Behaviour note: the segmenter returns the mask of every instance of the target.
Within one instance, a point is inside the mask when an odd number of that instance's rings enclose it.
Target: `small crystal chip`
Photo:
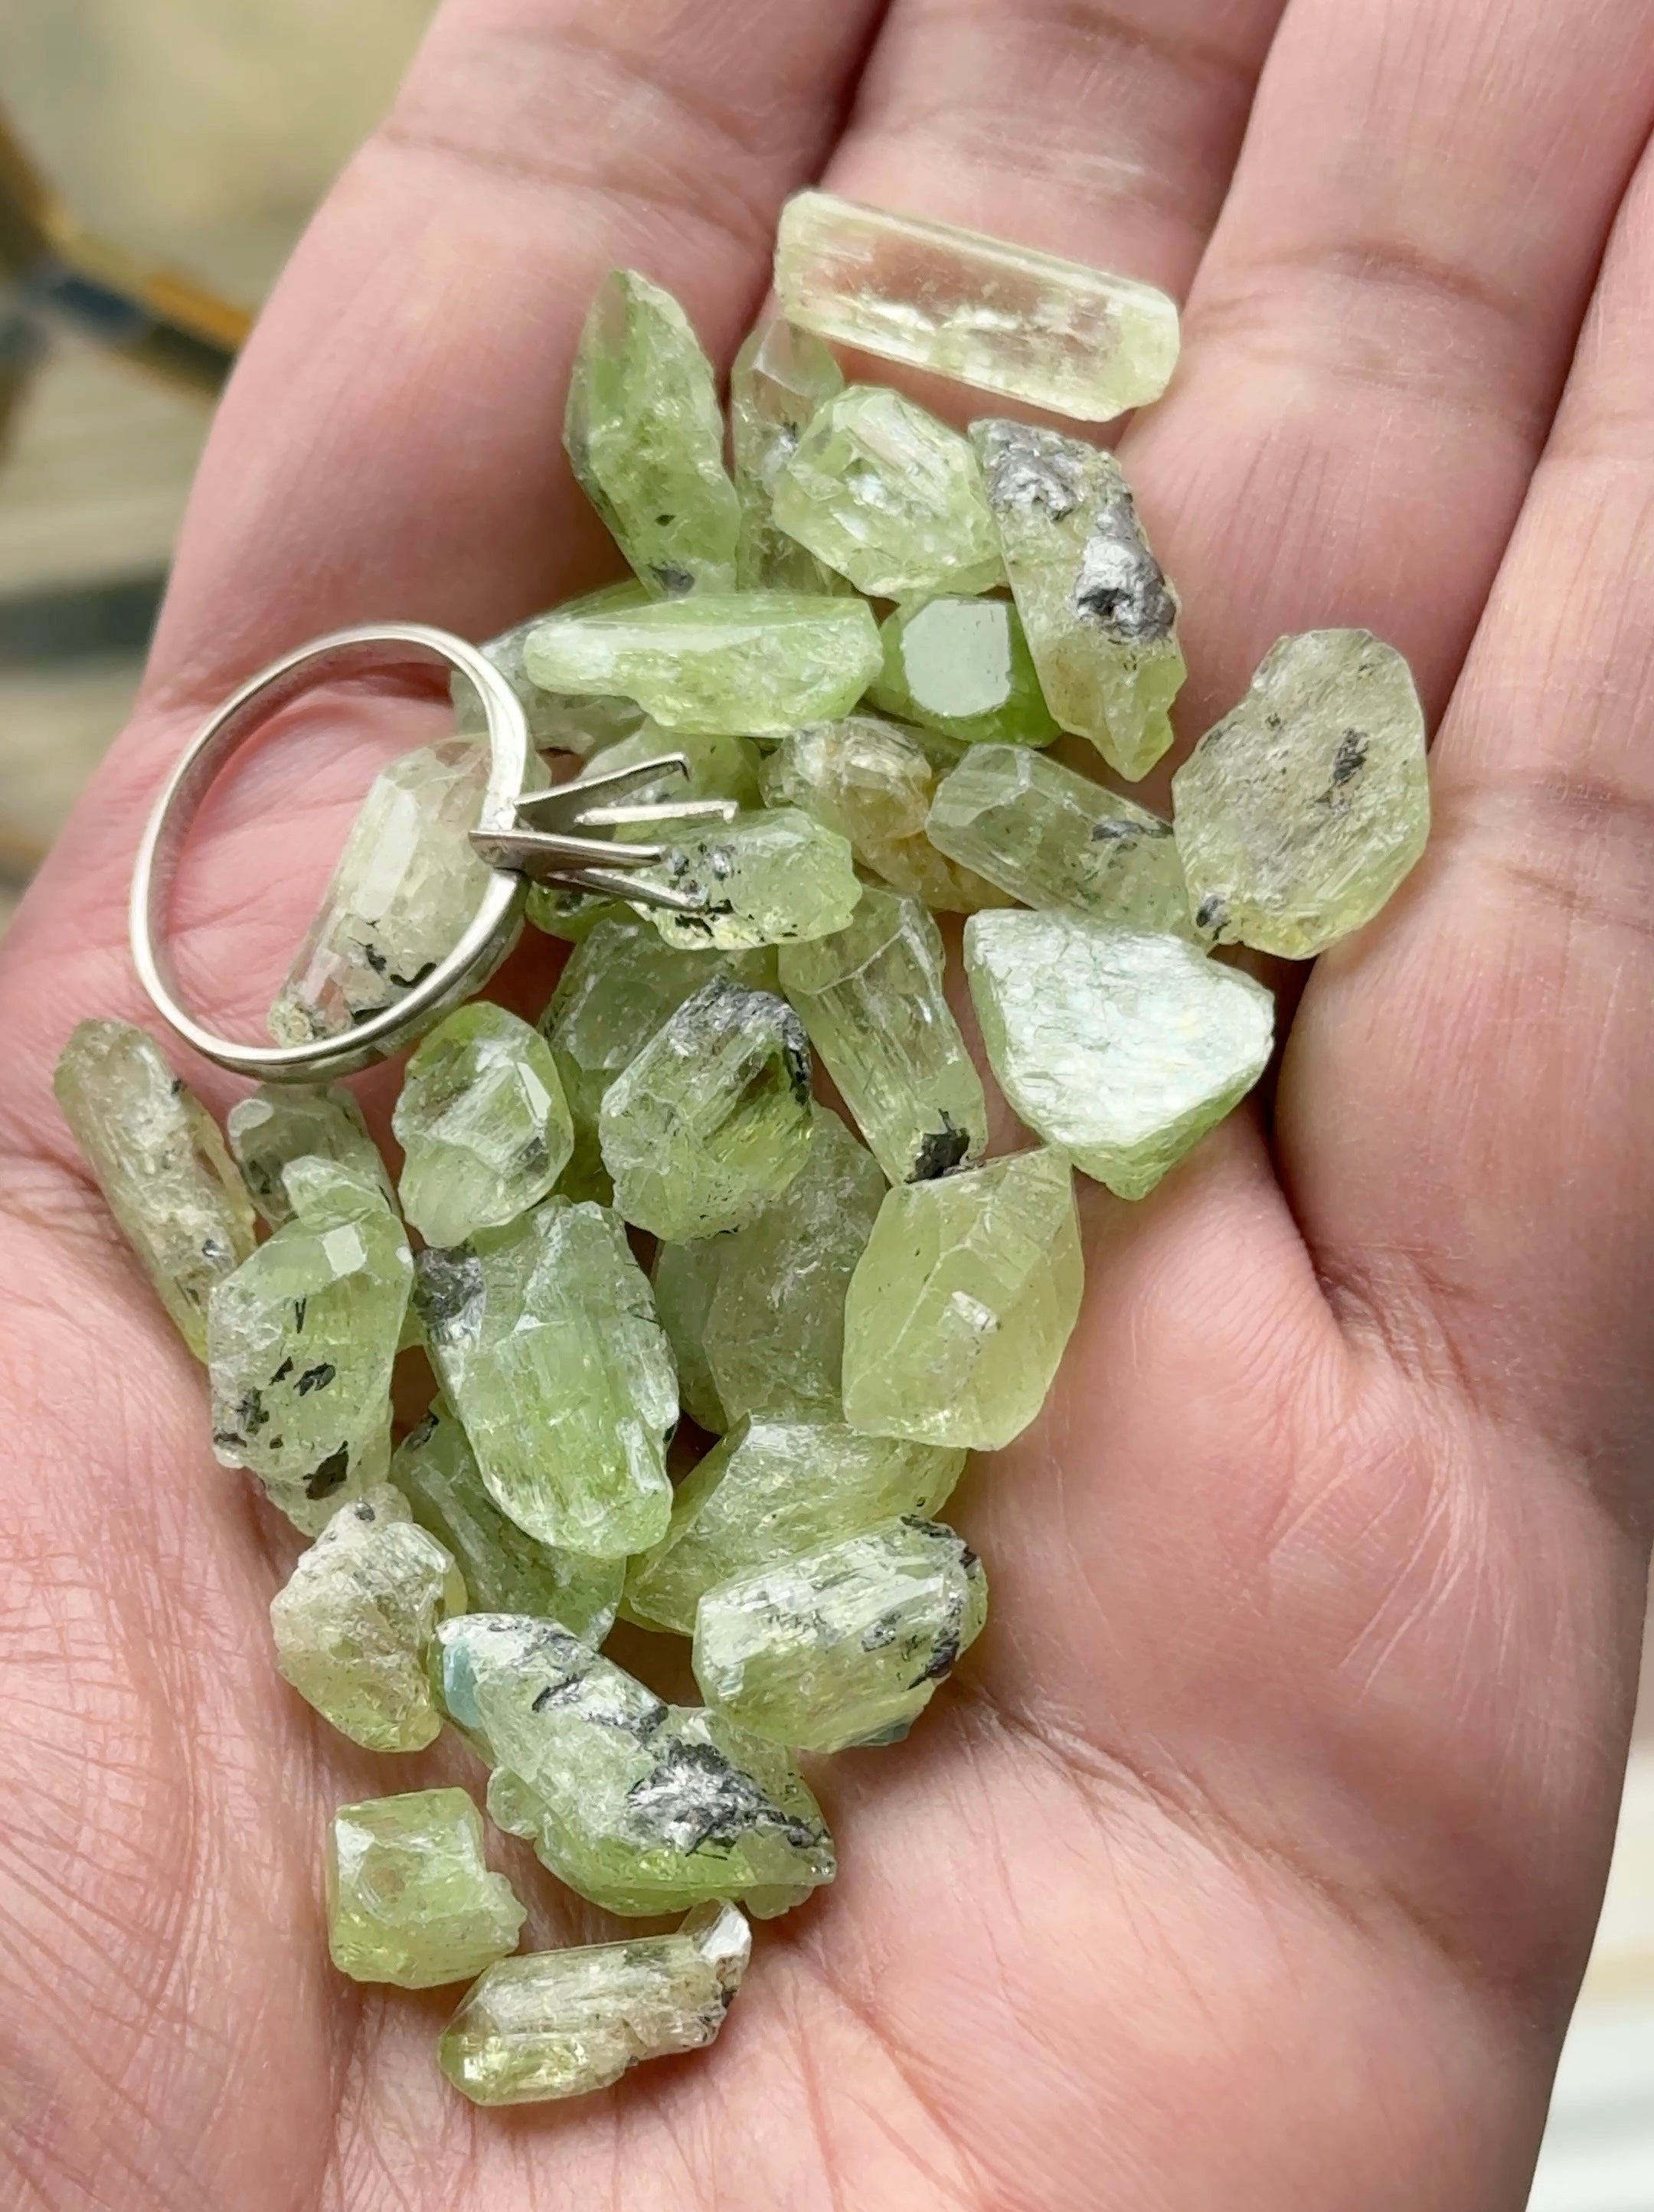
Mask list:
[[[399,1192],[407,1218],[429,1244],[448,1248],[465,1242],[480,1231],[505,1226],[549,1194],[573,1151],[574,1127],[552,1050],[535,1029],[502,1007],[477,1000],[449,1014],[411,1056],[392,1123],[405,1157]]]
[[[688,836],[669,848],[665,861],[635,872],[640,883],[654,882],[699,902],[695,911],[679,912],[662,905],[645,909],[665,941],[686,950],[700,947],[737,950],[830,935],[848,925],[861,896],[848,840],[796,808],[780,808],[746,815],[730,824]]]
[[[1045,702],[1016,606],[1003,599],[945,595],[908,602],[892,612],[882,627],[885,665],[868,696],[883,712],[968,744],[1003,744],[1039,747],[1049,744],[1061,732]]]
[[[816,337],[773,317],[755,328],[738,354],[731,374],[729,408],[736,488],[743,512],[737,558],[738,579],[742,587],[824,592],[843,592],[848,584],[780,528],[772,512],[775,483],[800,436],[822,404],[843,389],[844,378],[830,350]]]
[[[447,1787],[342,1805],[330,1825],[325,1869],[330,1952],[336,1967],[354,1979],[419,1990],[475,1977],[515,1948],[526,1914],[506,1878],[485,1867],[482,1818],[465,1790]]]
[[[318,1157],[344,1164],[375,1179],[388,1204],[396,1204],[396,1194],[355,1096],[340,1084],[325,1087],[286,1084],[265,1085],[230,1109],[225,1133],[256,1207],[271,1227],[280,1227],[294,1217],[283,1178],[287,1166],[304,1157]]]

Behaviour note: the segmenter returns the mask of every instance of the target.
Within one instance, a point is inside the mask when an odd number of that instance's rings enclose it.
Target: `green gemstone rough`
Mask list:
[[[642,709],[631,700],[614,696],[584,697],[544,691],[531,680],[525,662],[525,647],[531,634],[547,616],[538,614],[490,641],[480,649],[508,681],[525,710],[532,739],[539,750],[568,751],[583,757],[632,735],[646,720]],[[616,611],[647,604],[649,596],[636,580],[629,578],[563,604],[556,612],[565,617],[585,611]],[[472,697],[467,727],[480,732],[483,726],[480,708]],[[463,704],[465,687],[456,678],[456,706]]]
[[[885,665],[868,696],[883,712],[968,744],[1001,744],[1043,747],[1061,734],[1044,700],[1017,609],[1001,599],[946,595],[910,602],[895,610],[882,625]]]
[[[699,946],[735,951],[829,935],[848,925],[861,896],[848,840],[795,808],[782,808],[751,814],[672,845],[662,863],[636,871],[638,878],[700,900],[696,911],[679,912],[658,905],[646,909],[665,941],[686,950]]]
[[[735,482],[743,513],[737,559],[738,580],[743,587],[830,592],[846,590],[846,582],[781,530],[774,519],[775,483],[818,408],[843,389],[844,378],[830,352],[820,340],[775,318],[756,327],[738,354],[731,374],[730,416]]]
[[[733,1232],[680,1243],[659,1243],[651,1277],[659,1317],[672,1346],[678,1370],[680,1400],[684,1413],[708,1434],[721,1434],[730,1425],[704,1352],[705,1319],[716,1291],[725,1249],[733,1239]]]
[[[475,1977],[515,1948],[526,1914],[507,1879],[485,1867],[482,1818],[465,1790],[447,1787],[342,1805],[330,1825],[325,1866],[330,1952],[336,1967],[354,1979],[419,1990]]]
[[[228,1144],[258,1212],[271,1227],[279,1227],[294,1217],[283,1182],[284,1170],[300,1158],[318,1157],[350,1167],[375,1181],[387,1203],[396,1203],[395,1191],[355,1096],[340,1084],[325,1087],[286,1084],[265,1085],[231,1108],[225,1127]]]
[[[534,1028],[502,1007],[479,1000],[454,1011],[429,1034],[410,1060],[392,1123],[405,1156],[399,1191],[406,1218],[429,1244],[447,1248],[466,1242],[480,1231],[505,1226],[550,1192],[574,1149],[573,1124],[552,1050]]]

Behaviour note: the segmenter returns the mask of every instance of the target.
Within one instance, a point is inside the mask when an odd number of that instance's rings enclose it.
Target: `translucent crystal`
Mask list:
[[[439,2045],[439,2061],[448,2081],[474,2103],[491,2107],[561,2099],[605,2087],[641,2061],[704,2047],[715,2039],[743,1977],[751,1953],[751,1927],[737,1908],[715,1900],[696,1908],[678,1932],[595,1946],[532,1953],[494,1965],[465,1997]]]
[[[715,979],[678,1008],[609,1088],[602,1103],[599,1131],[605,1164],[614,1181],[617,1208],[624,1218],[657,1236],[680,1241],[740,1226],[776,1200],[801,1170],[811,1147],[811,1054],[799,1020],[777,997]]]
[[[701,1461],[677,1489],[668,1534],[629,1565],[625,1610],[638,1621],[688,1636],[693,1631],[696,1605],[704,1591],[905,1515],[927,1519],[940,1509],[964,1469],[964,1450],[861,1434],[837,1422],[803,1422],[763,1418],[744,1422]]]
[[[662,756],[682,755],[689,763],[689,775],[668,774],[629,789],[626,801],[668,803],[712,798],[732,799],[743,809],[759,805],[761,753],[752,740],[745,737],[667,731],[648,719],[635,734],[603,749],[588,762],[584,775],[602,777]]]
[[[506,1878],[485,1867],[482,1817],[465,1790],[445,1787],[340,1806],[330,1826],[325,1864],[330,1951],[336,1967],[356,1980],[421,1990],[471,1978],[515,1948],[526,1914]]]
[[[855,599],[768,592],[721,595],[699,592],[685,600],[656,604],[629,611],[553,615],[535,628],[526,646],[526,665],[532,680],[546,690],[569,693],[621,694],[635,699],[664,727],[693,732],[778,735],[801,723],[842,715],[853,708],[883,662],[876,624],[869,608]]]
[[[987,1112],[982,1085],[944,993],[942,940],[931,916],[915,901],[868,888],[849,927],[830,939],[781,948],[781,983],[886,1178],[896,1184],[943,1176],[982,1156],[987,1143]]]
[[[583,756],[634,734],[646,719],[635,702],[618,697],[582,697],[544,692],[528,678],[523,651],[528,637],[546,617],[538,614],[486,643],[480,649],[508,681],[525,710],[532,740],[541,750],[562,750]],[[564,603],[556,611],[565,617],[585,611],[618,611],[647,604],[649,596],[635,579],[629,578]],[[455,679],[455,705],[465,710],[465,727],[475,735],[485,727],[479,705],[462,679]]]
[[[1040,1149],[1000,1158],[968,1173],[891,1190],[848,1290],[846,1310],[844,1398],[847,1421],[868,1433],[981,1449],[1000,1449],[1022,1431],[1039,1412],[1077,1318],[1083,1289],[1083,1262],[1069,1168],[1060,1154]]]
[[[228,1144],[258,1212],[271,1227],[281,1227],[294,1213],[283,1182],[284,1170],[296,1159],[312,1155],[350,1165],[375,1180],[387,1203],[395,1204],[395,1191],[354,1095],[341,1085],[322,1087],[285,1084],[265,1085],[231,1108],[225,1125]]]
[[[883,624],[884,667],[868,696],[873,704],[892,715],[967,744],[986,743],[1043,746],[1053,742],[1060,732],[1045,703],[1016,608],[1009,600],[946,595],[909,603],[895,611]]]
[[[524,910],[528,922],[546,935],[573,944],[582,943],[599,922],[624,918],[630,910],[627,902],[603,893],[583,890],[550,883],[531,884]]]
[[[1325,630],[1281,639],[1267,656],[1244,701],[1207,733],[1173,781],[1177,838],[1199,921],[1225,939],[1287,957],[1309,958],[1375,916],[1420,857],[1430,830],[1430,799],[1423,712],[1408,664],[1399,653],[1364,630]]]
[[[418,1260],[418,1297],[432,1366],[471,1444],[490,1497],[518,1527],[550,1547],[616,1559],[659,1540],[668,1521],[671,1493],[663,1448],[678,1415],[672,1352],[655,1320],[648,1284],[631,1254],[619,1218],[602,1206],[553,1197],[515,1223],[454,1252],[424,1251]]]
[[[851,386],[818,409],[775,481],[774,514],[781,529],[870,596],[891,597],[915,592],[984,591],[1004,580],[1004,563],[976,465],[964,438],[904,396],[884,386]]]
[[[732,590],[741,509],[723,461],[724,428],[713,370],[678,301],[633,270],[616,270],[601,284],[587,317],[573,365],[563,439],[575,476],[647,589],[661,598],[674,598],[694,589]]]
[[[1170,380],[1180,349],[1177,310],[1171,298],[1146,284],[955,228],[856,204],[824,192],[806,191],[790,201],[781,213],[775,283],[785,313],[823,337],[1078,420],[1103,422],[1159,398]]]
[[[573,1151],[573,1125],[552,1051],[534,1028],[502,1007],[478,1000],[447,1016],[411,1057],[393,1115],[392,1128],[405,1153],[399,1192],[407,1218],[429,1244],[445,1247],[463,1243],[480,1231],[505,1225],[549,1194]]]
[[[1112,454],[1057,432],[1013,422],[990,419],[971,430],[1014,595],[1048,707],[1062,728],[1087,738],[1121,775],[1132,781],[1144,775],[1171,743],[1171,708],[1187,675],[1177,634],[1178,599],[1143,537],[1132,495]]]
[[[842,374],[830,352],[818,339],[773,318],[754,329],[737,356],[730,379],[730,416],[735,481],[743,514],[736,568],[741,586],[820,592],[845,590],[845,582],[781,529],[773,518],[775,482],[818,407],[844,388]]]
[[[702,945],[733,951],[827,935],[846,927],[861,896],[850,846],[844,838],[797,809],[783,808],[750,815],[672,843],[664,862],[636,872],[641,880],[657,879],[669,888],[703,898],[701,908],[686,914],[656,905],[647,911],[665,940],[686,950]]]
[[[207,1309],[212,1289],[252,1252],[255,1236],[254,1212],[215,1123],[143,1032],[122,1022],[88,1019],[76,1025],[57,1065],[53,1085],[58,1104],[118,1224],[185,1341],[198,1358],[205,1358]]]
[[[891,1740],[905,1733],[986,1622],[988,1587],[979,1559],[952,1529],[926,1519],[889,1519],[861,1533],[715,1586],[700,1598],[693,1637],[696,1680],[708,1703],[774,1742],[823,1752]]]

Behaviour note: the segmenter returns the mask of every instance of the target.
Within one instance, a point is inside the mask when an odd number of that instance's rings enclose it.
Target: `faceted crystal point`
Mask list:
[[[849,842],[799,809],[783,808],[753,814],[674,843],[660,866],[637,871],[639,878],[697,896],[703,902],[693,913],[652,906],[648,915],[666,941],[687,950],[701,947],[736,950],[829,935],[848,925],[861,896]]]
[[[1021,747],[982,745],[971,748],[938,787],[927,822],[929,837],[944,852],[1028,906],[1039,909],[1066,908],[1137,928],[1176,933],[1205,942],[1193,919],[1183,866],[1169,822],[1054,761]]]
[[[465,1242],[481,1230],[504,1226],[548,1195],[573,1151],[573,1124],[551,1048],[532,1026],[502,1007],[479,1000],[458,1009],[427,1036],[410,1061],[392,1124],[406,1157],[399,1190],[407,1218],[429,1244],[447,1248]]]
[[[860,1434],[840,1423],[755,1419],[741,1424],[696,1466],[677,1490],[667,1536],[629,1566],[625,1597],[627,1613],[642,1623],[687,1635],[693,1632],[696,1606],[705,1591],[906,1515],[928,1520],[946,1501],[964,1468],[964,1450]]]
[[[915,592],[984,591],[1004,580],[1004,563],[976,465],[964,438],[903,395],[883,386],[852,386],[819,408],[775,479],[775,519],[785,532],[870,596],[893,597]]]
[[[525,710],[532,742],[542,750],[563,750],[583,757],[632,735],[644,722],[642,709],[631,700],[617,697],[583,697],[544,691],[531,680],[525,664],[525,645],[545,616],[532,617],[486,644],[480,649],[507,680]],[[556,611],[565,617],[581,612],[618,611],[647,604],[649,596],[635,579],[628,579],[566,603]],[[479,708],[471,719],[479,734],[483,726]],[[456,695],[464,689],[457,679]]]
[[[704,2047],[715,2040],[743,1978],[751,1954],[751,1929],[744,1915],[733,1905],[711,1900],[692,1911],[677,1933],[588,1947],[532,1953],[493,1965],[467,1996],[441,2038],[438,2058],[447,2080],[475,2105],[498,2106],[562,2099],[608,2087],[641,2061]]]
[[[210,1115],[170,1069],[147,1034],[122,1022],[88,1019],[75,1029],[57,1066],[53,1085],[58,1104],[111,1211],[181,1334],[198,1358],[205,1358],[207,1310],[211,1292],[253,1249],[256,1221],[246,1191]]]
[[[737,559],[738,579],[742,587],[830,592],[847,589],[845,581],[784,532],[775,521],[773,506],[775,482],[818,408],[843,389],[843,375],[829,349],[812,335],[772,318],[754,329],[736,356],[731,376],[730,415],[735,482],[743,514]]]
[[[719,980],[707,985],[679,1007],[611,1085],[603,1101],[599,1127],[604,1162],[613,1180],[621,1217],[657,1236],[680,1241],[740,1226],[779,1199],[803,1168],[812,1145],[809,1046],[797,1017],[776,997]]]
[[[1198,921],[1224,939],[1286,957],[1309,958],[1374,917],[1420,857],[1429,835],[1430,802],[1423,710],[1408,665],[1399,653],[1364,630],[1323,630],[1281,639],[1267,657],[1244,700],[1208,732],[1173,780],[1177,837]]]
[[[1016,602],[1049,708],[1061,727],[1091,740],[1114,769],[1130,781],[1142,777],[1171,743],[1171,708],[1186,677],[1177,633],[1178,599],[1144,538],[1130,490],[1112,454],[1061,433],[1015,422],[989,419],[971,430]]]
[[[514,1949],[526,1915],[507,1878],[485,1867],[482,1819],[467,1792],[445,1787],[341,1806],[330,1824],[325,1866],[329,1948],[335,1966],[354,1979],[421,1990],[472,1978]]]
[[[842,715],[852,709],[882,663],[877,626],[869,608],[855,599],[770,591],[723,595],[698,592],[685,600],[656,604],[629,611],[554,615],[534,628],[525,650],[526,665],[532,680],[546,690],[567,693],[621,694],[636,700],[664,728],[690,732],[778,735],[802,723]]]
[[[694,1633],[694,1668],[707,1701],[757,1734],[783,1745],[825,1752],[904,1734],[986,1622],[987,1584],[979,1559],[952,1530],[931,1521],[889,1519],[862,1533],[713,1587],[700,1598]]]
[[[315,1157],[347,1164],[374,1180],[389,1205],[396,1203],[395,1192],[355,1096],[341,1085],[322,1087],[269,1084],[231,1108],[225,1125],[228,1141],[257,1208],[271,1227],[281,1227],[294,1213],[283,1180],[286,1167],[301,1158]]]
[[[417,1521],[451,1553],[464,1577],[471,1610],[527,1613],[552,1620],[595,1648],[605,1638],[616,1617],[624,1573],[623,1561],[554,1550],[530,1536],[505,1516],[490,1497],[468,1439],[457,1419],[435,1409],[398,1448],[391,1462],[390,1479],[407,1499]]]
[[[916,902],[868,888],[849,927],[830,939],[781,949],[781,985],[877,1161],[891,1182],[902,1183],[943,1176],[980,1158],[987,1145],[987,1110],[982,1085],[943,992],[943,947],[935,923]]]
[[[452,1555],[436,1538],[414,1523],[400,1492],[381,1483],[337,1511],[271,1604],[278,1671],[314,1709],[351,1741],[375,1752],[417,1751],[433,1741],[442,1727],[425,1672],[425,1652],[439,1617],[466,1610],[466,1589]]]
[[[980,1449],[999,1449],[1021,1432],[1038,1414],[1078,1316],[1083,1286],[1083,1261],[1068,1164],[1055,1152],[1037,1150],[991,1161],[975,1171],[893,1189],[885,1203],[847,1297],[844,1388],[846,1419],[865,1432]]]
[[[668,1522],[671,1495],[663,1449],[678,1411],[672,1355],[618,1218],[601,1206],[555,1198],[469,1249],[420,1255],[418,1296],[432,1365],[470,1440],[490,1497],[512,1522],[544,1544],[604,1559],[617,1559],[658,1540]]]
[[[576,477],[646,588],[660,599],[674,598],[697,588],[717,592],[733,589],[741,509],[723,461],[724,428],[713,370],[678,301],[633,270],[616,270],[604,281],[588,313],[576,352],[567,406],[563,441]]]
[[[781,212],[775,283],[785,313],[823,337],[1078,420],[1103,422],[1158,398],[1169,382],[1180,348],[1176,303],[1152,287],[958,228],[856,204],[824,192],[804,191]]]
[[[893,612],[882,627],[885,665],[868,696],[884,712],[964,743],[1044,746],[1061,734],[1044,700],[1017,610],[1009,600],[946,595],[909,603]]]

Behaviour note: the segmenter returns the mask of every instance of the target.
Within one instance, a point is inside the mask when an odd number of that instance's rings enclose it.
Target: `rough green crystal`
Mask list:
[[[995,1160],[970,1172],[893,1189],[885,1200],[847,1297],[844,1379],[845,1419],[864,1432],[979,1449],[999,1449],[1027,1427],[1040,1410],[1078,1316],[1083,1286],[1083,1261],[1068,1164],[1058,1153],[1041,1149]]]
[[[1320,630],[1280,640],[1262,665],[1245,698],[1204,738],[1173,781],[1177,836],[1198,921],[1224,939],[1287,957],[1309,958],[1374,917],[1416,863],[1426,844],[1431,814],[1424,714],[1409,668],[1400,654],[1365,630]]]
[[[888,1180],[897,1184],[942,1176],[982,1156],[987,1143],[987,1106],[981,1083],[944,994],[942,941],[933,919],[916,902],[868,888],[850,926],[831,939],[781,948],[781,986]]]
[[[356,1980],[420,1990],[471,1978],[515,1948],[526,1914],[506,1878],[485,1867],[482,1817],[465,1790],[445,1787],[340,1806],[330,1826],[325,1864],[330,1951],[336,1967]]]
[[[925,1519],[901,1518],[717,1585],[702,1595],[696,1613],[693,1646],[696,1679],[709,1703],[759,1735],[785,1745],[824,1752],[903,1736],[985,1623],[988,1592],[980,1559],[951,1528]]]
[[[623,1582],[623,1562],[551,1549],[521,1530],[499,1510],[487,1492],[474,1454],[459,1422],[435,1408],[397,1449],[390,1465],[390,1479],[408,1499],[416,1520],[448,1550],[461,1570],[472,1610],[527,1613],[553,1620],[596,1648],[613,1624]]]
[[[775,483],[818,408],[843,389],[843,375],[831,353],[819,340],[776,318],[756,327],[738,354],[731,374],[730,416],[735,482],[743,514],[737,561],[738,580],[744,588],[768,588],[818,592],[846,590],[847,583],[775,525],[773,510]]]
[[[721,1434],[731,1425],[705,1355],[704,1327],[721,1268],[723,1252],[739,1231],[680,1243],[659,1243],[651,1278],[658,1315],[672,1347],[677,1365],[681,1407],[692,1420],[710,1434]]]
[[[1014,422],[990,419],[971,429],[1017,605],[1049,711],[1063,728],[1089,738],[1114,769],[1130,781],[1143,776],[1172,742],[1170,708],[1187,675],[1177,634],[1178,599],[1144,538],[1131,493],[1112,454],[1058,432]]]
[[[699,1462],[677,1490],[668,1534],[629,1566],[624,1605],[629,1616],[648,1625],[687,1635],[693,1632],[696,1606],[704,1591],[905,1515],[927,1519],[939,1510],[956,1486],[965,1462],[964,1450],[861,1434],[837,1422],[757,1419],[743,1423]]]
[[[502,1007],[478,1000],[448,1015],[412,1054],[392,1124],[405,1157],[399,1192],[406,1218],[428,1243],[447,1248],[465,1242],[480,1231],[504,1226],[550,1193],[573,1150],[573,1125],[552,1050],[534,1028]]]
[[[703,2047],[715,2039],[747,1966],[751,1950],[751,1927],[737,1908],[717,1900],[694,1909],[676,1933],[600,1945],[528,1954],[492,1966],[466,1997],[441,2039],[438,2059],[449,2081],[476,2105],[496,2106],[562,2099],[608,2087],[639,2062]]]
[[[272,1228],[291,1220],[294,1212],[283,1181],[284,1170],[296,1159],[313,1156],[344,1164],[375,1180],[387,1203],[396,1203],[394,1189],[355,1096],[340,1084],[325,1087],[286,1084],[265,1085],[230,1109],[226,1125],[228,1142],[258,1212]]]
[[[621,694],[636,700],[664,728],[692,732],[778,735],[800,724],[844,714],[853,708],[883,662],[877,627],[870,610],[858,599],[776,592],[721,594],[698,592],[685,600],[655,604],[629,611],[554,615],[536,627],[526,646],[526,665],[532,679],[544,689],[569,693]]]
[[[781,528],[869,596],[890,598],[921,592],[985,591],[1005,580],[1004,563],[975,460],[964,437],[904,396],[884,386],[851,386],[819,407],[775,482],[774,515]]]
[[[573,365],[563,439],[575,476],[648,592],[666,599],[695,590],[728,591],[733,587],[741,508],[723,462],[724,426],[713,371],[678,301],[633,270],[616,270],[601,284],[587,317]]]
[[[670,774],[632,787],[626,794],[627,801],[651,801],[664,804],[706,799],[728,799],[745,809],[760,804],[760,751],[751,739],[741,736],[672,732],[648,720],[634,735],[604,748],[588,762],[583,774],[594,778],[639,765],[660,756],[681,755],[689,762],[689,775]]]
[[[583,757],[634,734],[646,718],[635,702],[619,697],[581,697],[544,691],[529,678],[523,652],[529,635],[548,617],[538,614],[489,641],[480,648],[510,685],[525,711],[532,743],[540,750],[569,751]],[[617,611],[648,604],[649,596],[635,580],[629,578],[567,602],[555,611],[564,616],[589,611]],[[463,678],[454,679],[455,706],[463,709],[468,731],[480,735],[485,726],[479,704]]]
[[[547,882],[530,885],[525,906],[526,919],[537,929],[549,936],[572,944],[582,943],[599,922],[623,918],[629,911],[627,902],[603,893],[587,891]]]
[[[599,1128],[604,1162],[615,1184],[617,1206],[623,1218],[657,1236],[680,1241],[740,1226],[776,1200],[801,1170],[811,1146],[811,1054],[799,1020],[778,997],[715,979],[679,1007],[610,1087],[602,1103]]]
[[[685,950],[702,945],[732,951],[829,935],[848,925],[861,896],[848,841],[797,809],[782,808],[750,815],[672,843],[663,862],[636,872],[640,881],[654,881],[703,901],[695,912],[678,912],[660,905],[648,908],[648,915],[665,940]]]
[[[270,1607],[278,1670],[311,1705],[350,1741],[377,1752],[414,1751],[433,1742],[442,1727],[425,1672],[424,1654],[439,1618],[467,1610],[467,1589],[452,1554],[435,1537],[414,1523],[401,1492],[381,1483],[337,1511],[310,1549],[301,1555]]]
[[[542,1862],[579,1893],[606,1909],[631,1917],[684,1910],[709,1898],[743,1899],[761,1916],[784,1908],[834,1875],[833,1849],[818,1806],[790,1762],[773,1747],[703,1709],[669,1706],[632,1677],[551,1623],[514,1616],[472,1614],[442,1625],[432,1650],[431,1665],[443,1708],[496,1768],[489,1789],[489,1809],[500,1826],[531,1838]]]
[[[678,1410],[672,1355],[618,1218],[602,1206],[553,1197],[516,1222],[454,1252],[425,1251],[418,1260],[418,1297],[432,1365],[471,1443],[490,1494],[513,1522],[548,1546],[611,1559],[657,1541],[668,1522],[671,1495],[663,1449]]]
[[[198,1358],[206,1356],[206,1316],[211,1291],[252,1251],[256,1232],[253,1209],[213,1121],[143,1032],[122,1022],[88,1019],[76,1027],[57,1065],[53,1085],[58,1105],[111,1211],[178,1328]]]
[[[880,630],[885,653],[883,670],[868,694],[873,703],[886,713],[964,743],[1045,746],[1059,735],[1058,726],[1047,708],[1017,610],[1007,599],[945,595],[909,603],[892,612]]]
[[[1146,284],[957,228],[861,205],[813,190],[797,195],[782,210],[775,261],[775,286],[784,311],[794,321],[828,338],[1075,419],[1103,422],[1159,398],[1170,380],[1179,350],[1178,311],[1171,297]]]

